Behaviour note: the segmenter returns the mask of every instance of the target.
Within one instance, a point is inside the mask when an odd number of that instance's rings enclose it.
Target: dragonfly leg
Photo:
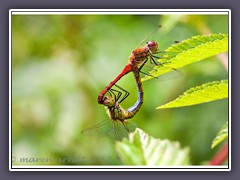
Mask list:
[[[152,55],[150,55],[154,58],[160,59],[163,58],[158,56]]]
[[[150,58],[150,62],[156,64],[154,65],[160,66],[164,64],[171,63],[169,62],[155,62],[157,61],[153,58],[158,58],[158,59],[162,58],[157,56],[151,55]]]
[[[111,88],[109,91],[109,93],[112,97],[113,94],[115,102],[117,102],[120,97],[121,97],[122,93],[122,92]],[[117,92],[117,95],[114,93]]]
[[[153,77],[153,78],[158,79],[158,78],[150,74],[146,73],[142,71],[141,72],[142,74]]]
[[[145,75],[150,76],[154,78],[158,79],[158,78],[154,76],[149,74],[142,71],[141,70],[144,65],[145,65],[148,60],[148,59],[144,61],[138,69],[139,71],[140,72]]]
[[[124,92],[124,96],[119,100],[118,99],[118,103],[120,103],[128,97],[130,93],[126,90],[116,84],[115,85],[115,86]],[[115,91],[117,91],[116,89]]]
[[[150,57],[150,62],[156,64],[154,65],[158,65],[158,64],[154,59],[152,55]]]
[[[142,68],[144,65],[145,65],[148,60],[147,58],[144,62],[143,60],[143,62],[139,68],[138,69],[140,72]]]

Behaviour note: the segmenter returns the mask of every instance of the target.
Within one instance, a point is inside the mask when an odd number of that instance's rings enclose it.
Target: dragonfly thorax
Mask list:
[[[140,64],[149,57],[151,53],[148,48],[149,47],[141,47],[143,48],[138,48],[133,51],[130,57],[130,61],[133,66],[138,66]]]
[[[120,106],[112,106],[110,107],[105,107],[107,108],[107,112],[110,119],[115,120],[123,121],[128,118],[126,117],[124,109]]]
[[[143,62],[144,61],[148,59],[152,54],[153,53],[157,52],[158,50],[158,43],[154,41],[148,41],[144,47],[138,48],[133,51],[130,57],[130,61],[133,66],[137,66]]]

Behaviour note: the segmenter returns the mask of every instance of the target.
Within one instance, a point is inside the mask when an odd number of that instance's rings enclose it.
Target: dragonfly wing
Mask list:
[[[104,120],[89,128],[82,130],[81,133],[86,136],[95,136],[103,134],[106,134],[108,130],[111,130],[112,129],[111,120],[107,119],[109,120]]]
[[[109,120],[104,120],[90,128],[86,129],[82,131],[82,134],[86,136],[97,136],[106,135],[112,139],[115,139],[120,140],[125,137],[127,137],[129,133],[134,131],[135,130],[137,126],[136,124],[125,120],[124,122],[120,122],[122,121],[107,119]]]
[[[145,78],[149,77],[155,81],[162,81],[176,79],[184,76],[184,73],[181,71],[180,70],[169,67],[162,67],[163,71],[168,73],[161,74],[163,75],[158,76],[154,75],[156,74],[158,70],[154,69],[154,67],[148,66],[147,65],[145,69],[144,67],[144,69],[140,71],[141,75],[141,78]]]

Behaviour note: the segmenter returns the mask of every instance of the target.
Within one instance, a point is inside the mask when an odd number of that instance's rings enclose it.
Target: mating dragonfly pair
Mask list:
[[[142,71],[142,69],[149,60],[151,64],[156,66],[163,65],[155,60],[161,58],[155,55],[160,53],[158,50],[158,43],[154,41],[147,41],[144,47],[137,48],[133,51],[129,58],[129,62],[124,68],[120,74],[105,88],[101,91],[98,97],[98,103],[103,105],[107,108],[107,112],[110,119],[111,124],[112,122],[112,129],[114,132],[116,139],[120,139],[130,132],[134,130],[136,126],[131,127],[128,119],[134,117],[141,107],[143,102],[143,97],[144,93],[140,76],[140,72],[146,75],[150,75]],[[136,83],[138,94],[138,99],[134,105],[127,109],[121,108],[120,103],[122,102],[128,97],[130,93],[121,87],[116,84],[121,78],[131,72],[135,75],[134,76]],[[119,126],[122,125],[126,133],[120,134]],[[113,89],[114,86],[120,90]],[[122,92],[124,93],[122,97]],[[108,93],[110,95],[105,95]]]
[[[111,122],[112,122],[112,128],[114,132],[117,139],[123,138],[118,129],[118,126],[121,125],[123,126],[126,132],[130,132],[135,129],[130,126],[127,120],[135,116],[141,107],[143,102],[143,97],[144,93],[140,76],[140,73],[147,74],[141,71],[148,60],[155,65],[161,65],[154,59],[159,58],[155,55],[159,53],[158,48],[158,43],[154,41],[147,41],[144,47],[137,48],[133,51],[129,58],[129,62],[124,68],[120,74],[105,88],[100,93],[98,97],[98,103],[103,105],[107,108],[107,112]],[[127,109],[121,108],[120,103],[122,102],[128,97],[130,93],[121,87],[116,84],[121,78],[131,72],[135,75],[134,76],[136,83],[138,94],[138,99],[134,105]],[[113,89],[114,86],[120,90]],[[125,94],[122,96],[122,92]],[[109,95],[105,94],[109,93]]]
[[[142,68],[150,58],[151,63],[158,65],[154,58],[158,58],[154,54],[158,53],[158,44],[154,41],[148,41],[144,47],[135,49],[132,53],[130,57],[129,63],[125,66],[121,73],[99,94],[98,99],[98,103],[104,105],[107,109],[108,114],[110,118],[113,122],[113,128],[115,132],[117,139],[121,139],[118,131],[114,125],[120,122],[124,127],[127,132],[132,131],[129,128],[127,119],[132,118],[139,110],[143,102],[143,96],[144,94],[141,80],[139,72],[141,72]],[[136,103],[132,106],[126,110],[121,107],[120,103],[128,97],[129,93],[124,89],[117,85],[116,84],[122,77],[131,72],[133,72],[136,83],[138,94],[138,99]],[[122,92],[111,88],[115,86],[119,89],[126,93],[121,98]],[[104,96],[108,92],[111,96]]]

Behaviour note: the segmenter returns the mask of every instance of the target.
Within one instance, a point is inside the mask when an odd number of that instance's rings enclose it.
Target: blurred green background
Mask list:
[[[141,15],[12,15],[12,155],[15,159],[13,165],[28,165],[33,164],[50,165],[54,164],[59,165],[117,165],[121,163],[114,149],[114,141],[106,136],[88,136],[82,135],[81,131],[92,126],[103,120],[108,119],[105,108],[97,103],[97,97],[100,91],[121,72],[134,48],[147,37],[149,33],[160,24],[162,27],[159,32],[153,33],[154,39],[160,44],[160,51],[174,43],[196,35],[210,33],[228,33],[228,15],[220,15]],[[210,150],[211,143],[217,132],[228,118],[228,101],[224,100],[188,107],[172,109],[156,110],[156,107],[174,99],[189,88],[211,81],[229,78],[227,72],[216,56],[180,69],[184,73],[184,77],[168,81],[164,81],[157,83],[143,83],[145,95],[143,106],[134,118],[130,120],[137,124],[144,131],[157,138],[179,141],[183,147],[189,146],[191,151],[191,162],[196,165],[208,160],[215,154],[218,149]],[[121,104],[125,109],[131,106],[138,100],[133,75],[129,74],[118,83],[132,94]]]

